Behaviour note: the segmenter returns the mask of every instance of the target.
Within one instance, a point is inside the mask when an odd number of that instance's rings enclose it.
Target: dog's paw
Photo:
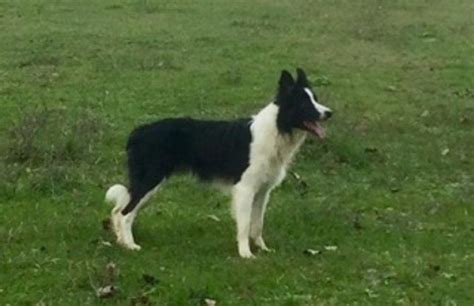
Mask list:
[[[271,253],[275,252],[275,250],[267,247],[262,237],[258,237],[260,238],[255,239],[255,245],[260,249],[265,252],[267,252]]]
[[[249,249],[245,249],[247,250],[239,250],[239,254],[241,258],[249,259],[253,259],[256,258]]]
[[[251,253],[245,253],[243,254],[239,254],[241,258],[248,259],[254,259],[257,257]]]
[[[269,248],[265,246],[266,247],[260,247],[261,250],[268,253],[275,253],[275,249],[271,248]]]
[[[123,247],[129,250],[136,251],[137,251],[141,250],[141,246],[138,245],[134,243],[132,244],[128,243],[130,244],[122,244]]]
[[[134,251],[137,251],[141,250],[141,246],[136,244],[132,244],[134,245],[131,245],[127,248]]]
[[[141,246],[133,242],[127,242],[122,239],[122,237],[120,237],[117,239],[117,243],[124,248],[130,250],[134,251],[138,251],[141,250]]]

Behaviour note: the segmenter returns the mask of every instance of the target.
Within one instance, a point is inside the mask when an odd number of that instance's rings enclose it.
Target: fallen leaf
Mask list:
[[[205,298],[204,301],[205,305],[208,306],[215,306],[217,305],[215,300],[207,298]]]
[[[301,178],[301,177],[297,172],[291,171],[290,173],[292,174],[295,179],[299,181]]]
[[[374,146],[370,146],[368,147],[367,147],[363,150],[366,152],[370,153],[374,153],[378,151],[378,149]]]
[[[447,279],[451,279],[455,278],[455,275],[451,273],[449,273],[443,272],[442,275],[444,277]]]
[[[109,285],[102,287],[98,288],[96,293],[99,298],[109,298],[113,296],[116,292],[117,290],[115,286],[111,285]]]
[[[336,246],[332,245],[330,246],[326,246],[323,248],[327,251],[335,251],[339,248]]]
[[[401,188],[394,186],[390,188],[390,191],[393,193],[399,192],[401,190],[399,189]]]
[[[308,255],[313,256],[318,255],[322,253],[320,250],[311,249],[307,249],[302,252],[306,255]]]
[[[217,217],[217,216],[211,214],[206,216],[208,217],[206,218],[213,220],[217,222],[220,222],[221,221],[220,218]]]
[[[291,171],[290,174],[294,177],[298,184],[297,186],[299,190],[300,195],[302,195],[302,196],[306,194],[308,190],[308,185],[305,181],[298,173]]]
[[[159,282],[159,280],[155,277],[151,275],[147,274],[143,274],[142,277],[143,281],[147,284],[152,286],[158,284]]]
[[[103,240],[99,242],[101,243],[101,244],[105,246],[110,247],[112,246],[111,242]]]
[[[368,296],[370,298],[374,298],[378,297],[378,294],[376,293],[372,290],[368,288],[367,289],[366,287],[365,292]]]

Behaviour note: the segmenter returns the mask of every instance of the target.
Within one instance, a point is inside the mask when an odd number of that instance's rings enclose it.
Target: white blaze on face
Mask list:
[[[326,112],[331,112],[331,110],[325,106],[320,104],[316,101],[312,92],[309,88],[304,88],[305,91],[308,95],[311,101],[318,112],[320,113],[322,119],[323,118],[325,117]]]

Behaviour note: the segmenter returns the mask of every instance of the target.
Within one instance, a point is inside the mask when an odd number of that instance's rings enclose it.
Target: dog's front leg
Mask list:
[[[235,217],[237,225],[237,240],[238,244],[239,254],[242,258],[255,258],[250,249],[249,238],[251,217],[252,211],[252,206],[253,200],[255,196],[255,190],[251,187],[245,184],[239,183],[235,185],[232,191],[232,205],[233,213]]]
[[[257,192],[254,198],[252,209],[251,223],[250,232],[250,236],[254,241],[256,246],[264,251],[269,252],[274,251],[268,248],[264,242],[262,234],[264,222],[264,217],[266,208],[269,198],[271,190],[270,188],[263,188]]]

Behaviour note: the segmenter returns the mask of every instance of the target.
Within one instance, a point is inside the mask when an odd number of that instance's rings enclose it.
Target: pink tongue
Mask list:
[[[308,128],[321,139],[324,139],[325,137],[325,131],[323,127],[317,122],[305,122],[305,126]]]
[[[323,127],[318,123],[316,123],[313,128],[313,131],[317,134],[320,139],[324,139],[325,137],[325,131]]]

